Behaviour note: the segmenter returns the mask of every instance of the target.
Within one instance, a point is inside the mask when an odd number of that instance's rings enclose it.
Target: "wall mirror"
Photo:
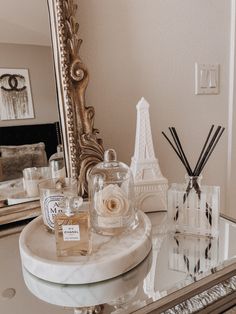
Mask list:
[[[86,197],[87,193],[86,176],[87,170],[96,162],[101,159],[103,150],[96,138],[97,132],[93,127],[94,111],[92,107],[86,107],[84,97],[88,76],[86,70],[78,56],[80,41],[77,37],[78,28],[74,18],[76,11],[76,7],[73,1],[42,1],[38,2],[25,0],[20,3],[13,3],[4,2],[0,20],[2,25],[0,32],[1,60],[0,69],[15,76],[7,77],[6,82],[1,81],[3,88],[8,88],[15,84],[16,73],[21,69],[27,69],[29,74],[29,86],[32,98],[32,107],[33,115],[29,118],[15,115],[6,119],[1,114],[0,126],[1,140],[0,145],[8,147],[14,145],[32,144],[44,141],[48,161],[49,157],[56,152],[56,147],[61,141],[62,134],[67,175],[71,177],[79,177],[79,193]],[[0,224],[37,216],[40,212],[39,200],[31,200],[18,195],[23,191],[22,178],[9,177],[5,176],[1,182],[3,198],[0,210]],[[16,153],[12,158],[15,160],[10,161],[2,155],[1,159],[13,166],[17,163]],[[5,103],[1,94],[1,109]],[[18,108],[17,102],[15,107],[11,104],[13,111]],[[18,92],[16,96],[17,101],[20,97]],[[43,166],[33,164],[30,166]]]
[[[1,165],[2,173],[0,186],[2,202],[0,212],[0,224],[23,217],[37,214],[38,210],[38,202],[27,202],[27,198],[24,194],[24,190],[22,184],[22,169],[28,167],[45,165],[45,161],[37,164],[28,158],[29,154],[20,156],[15,148],[19,145],[30,144],[44,142],[47,153],[47,161],[55,149],[54,142],[57,146],[56,130],[53,126],[59,119],[53,64],[53,60],[47,2],[45,1],[29,1],[25,0],[20,2],[16,1],[11,2],[5,1],[1,2],[0,24],[1,22],[0,39],[0,63],[1,73],[17,74],[21,71],[28,71],[29,81],[26,89],[29,89],[31,98],[28,95],[28,102],[31,107],[33,115],[27,116],[17,116],[20,107],[21,91],[8,91],[13,83],[14,77],[6,77],[6,81],[1,80],[1,98],[0,145],[8,148],[14,146],[14,157],[5,157],[1,153]],[[6,106],[15,110],[15,116],[4,116],[2,109]],[[23,87],[17,83],[16,89]],[[5,101],[4,97],[10,98],[9,102]],[[3,88],[7,89],[6,94],[4,96]]]

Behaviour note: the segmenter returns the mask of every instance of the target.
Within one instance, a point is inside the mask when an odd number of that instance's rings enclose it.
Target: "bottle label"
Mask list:
[[[62,225],[63,239],[65,241],[80,241],[80,230],[79,225]]]
[[[44,217],[46,221],[46,224],[52,229],[54,229],[54,220],[55,216],[59,213],[62,213],[62,210],[59,205],[60,201],[65,197],[62,195],[51,195],[53,196],[49,196],[44,199]]]
[[[123,218],[119,216],[117,217],[106,217],[98,216],[98,226],[102,228],[118,228],[123,226],[122,219]]]

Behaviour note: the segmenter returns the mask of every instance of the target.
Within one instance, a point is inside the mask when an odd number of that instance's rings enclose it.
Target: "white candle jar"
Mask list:
[[[91,215],[91,223],[94,230],[98,233],[105,235],[116,235],[122,232],[134,229],[138,224],[137,213],[134,207],[134,190],[132,173],[129,167],[125,164],[118,161],[117,162],[116,153],[113,149],[108,149],[104,155],[104,161],[96,165],[92,170],[89,176],[89,192]]]
[[[28,197],[38,197],[39,195],[39,185],[42,181],[47,180],[51,178],[51,169],[48,167],[34,167],[30,168],[25,168],[23,171],[23,184],[25,192]]]
[[[70,178],[63,178],[59,179],[52,179],[44,181],[39,184],[40,196],[40,201],[42,213],[43,220],[47,230],[54,233],[54,219],[57,214],[62,212],[64,204],[64,197],[70,197],[77,196],[78,193],[77,188],[77,180]]]

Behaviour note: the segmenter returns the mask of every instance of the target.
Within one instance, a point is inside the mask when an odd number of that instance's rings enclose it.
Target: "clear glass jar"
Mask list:
[[[49,160],[49,165],[51,169],[52,177],[53,178],[65,178],[66,176],[65,167],[64,156],[63,147],[61,144],[57,146],[57,152],[50,157]]]
[[[138,224],[137,214],[134,205],[134,190],[132,173],[129,167],[124,163],[117,161],[116,153],[112,148],[104,152],[104,161],[96,165],[92,170],[89,176],[89,194],[91,210],[91,223],[94,230],[98,233],[105,235],[116,235],[122,232],[135,228]]]
[[[54,219],[57,214],[62,212],[61,204],[65,197],[72,197],[77,196],[78,191],[77,186],[77,180],[70,178],[59,179],[52,179],[43,181],[39,184],[40,198],[40,202],[43,220],[44,224],[46,228],[49,232],[54,232]]]
[[[202,176],[198,177],[192,177],[186,176],[186,182],[182,184],[173,183],[168,191],[168,213],[170,224],[172,231],[213,237],[218,236],[219,222],[220,191],[219,186],[207,186],[201,185]]]
[[[50,167],[33,167],[29,168],[25,168],[23,171],[23,186],[27,196],[30,197],[38,197],[39,195],[39,183],[51,178],[51,171]]]

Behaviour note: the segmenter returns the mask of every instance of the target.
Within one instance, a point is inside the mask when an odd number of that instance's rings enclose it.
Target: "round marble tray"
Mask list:
[[[139,284],[144,280],[150,270],[152,263],[152,252],[150,252],[146,258],[137,266],[123,275],[118,276],[114,278],[96,283],[85,284],[81,285],[65,285],[52,283],[41,279],[31,274],[23,266],[22,270],[25,283],[30,292],[38,298],[48,303],[55,305],[74,308],[83,307],[95,306],[100,304],[109,303],[115,304],[121,301],[126,302],[130,299],[138,299],[140,292],[138,289]]]
[[[68,284],[82,284],[96,282],[112,278],[124,273],[138,265],[147,255],[151,248],[151,223],[148,217],[140,211],[138,214],[140,223],[136,229],[131,232],[122,234],[116,237],[104,236],[92,233],[93,253],[89,256],[63,257],[57,257],[56,252],[55,236],[45,230],[43,223],[42,217],[38,217],[27,225],[21,233],[19,241],[20,252],[22,264],[29,272],[38,277],[45,280],[57,283]]]

